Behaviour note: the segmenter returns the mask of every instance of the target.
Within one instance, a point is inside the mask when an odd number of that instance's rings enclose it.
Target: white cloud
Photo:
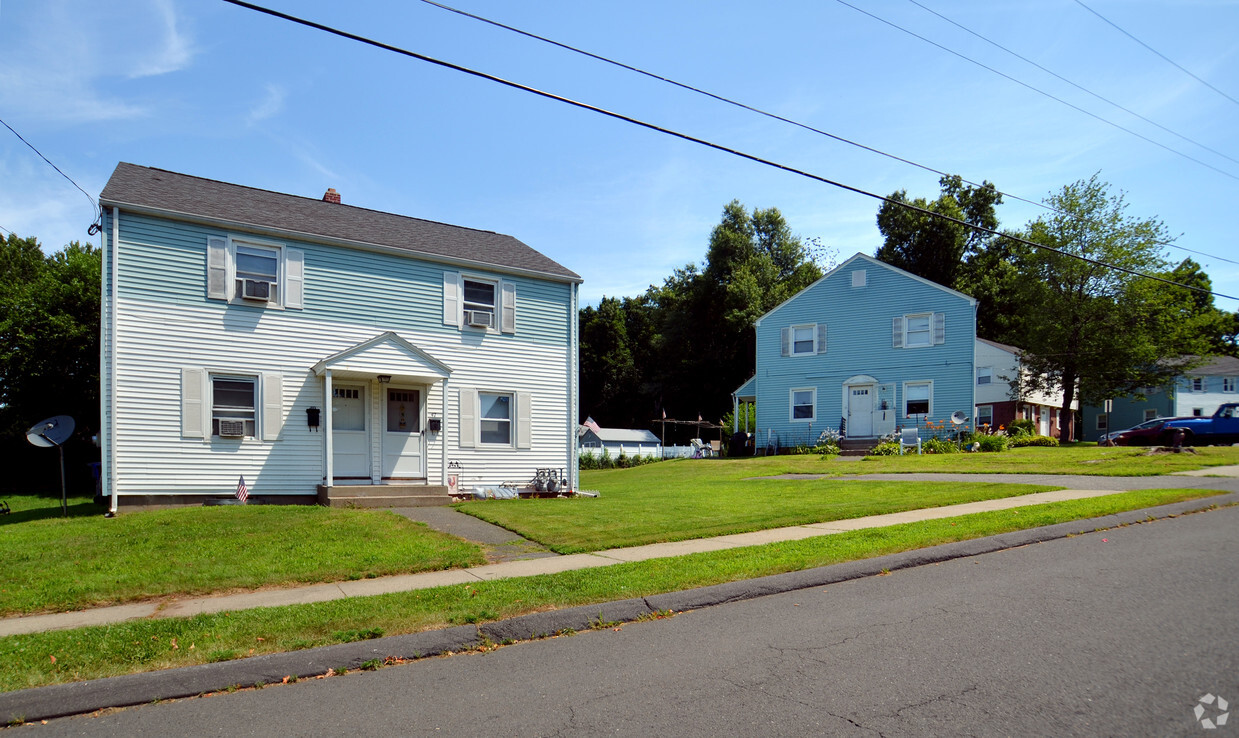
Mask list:
[[[162,32],[159,44],[151,44],[152,54],[138,59],[134,68],[128,75],[132,78],[137,78],[162,75],[181,70],[188,66],[196,52],[192,40],[180,30],[177,16],[170,0],[156,0],[153,4],[162,26]]]
[[[247,125],[252,126],[259,122],[273,117],[282,112],[287,95],[285,90],[278,85],[268,84],[265,88],[265,95],[249,112],[246,117]]]

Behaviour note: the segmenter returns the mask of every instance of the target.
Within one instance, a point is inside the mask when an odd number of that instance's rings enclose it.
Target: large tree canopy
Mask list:
[[[684,266],[638,298],[604,299],[597,308],[586,307],[581,314],[582,358],[581,369],[582,411],[605,426],[645,427],[665,410],[670,418],[718,420],[730,406],[730,393],[752,374],[755,356],[753,327],[756,319],[821,276],[821,272],[777,208],[747,210],[736,200],[724,207],[720,223],[712,230],[704,264]]]
[[[1138,218],[1127,214],[1123,193],[1111,194],[1108,185],[1095,177],[1068,185],[1046,200],[1053,212],[1032,222],[1022,236],[1044,248],[1024,250],[1019,270],[1025,278],[1027,309],[1037,317],[1025,323],[1021,344],[1033,374],[1046,384],[1064,388],[1063,417],[1071,418],[1070,406],[1078,389],[1081,402],[1097,403],[1107,398],[1139,393],[1141,388],[1160,385],[1183,369],[1174,360],[1181,355],[1202,353],[1207,349],[1198,331],[1189,330],[1182,317],[1195,309],[1190,291],[1131,274],[1161,274],[1170,270],[1161,255],[1163,245],[1173,241],[1164,224],[1154,218]]]

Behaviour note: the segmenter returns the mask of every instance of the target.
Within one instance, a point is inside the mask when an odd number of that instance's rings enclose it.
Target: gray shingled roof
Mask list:
[[[272,229],[332,239],[401,249],[412,253],[454,261],[532,272],[565,280],[580,281],[580,276],[510,236],[303,197],[242,186],[121,162],[100,195],[102,206],[134,207],[161,212],[171,218],[224,220],[259,229]]]
[[[1239,376],[1239,358],[1228,356],[1217,356],[1209,359],[1206,363],[1188,370],[1186,374],[1190,376]]]

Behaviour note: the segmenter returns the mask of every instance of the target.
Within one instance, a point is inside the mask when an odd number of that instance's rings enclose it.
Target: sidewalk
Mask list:
[[[430,572],[188,599],[132,604],[61,613],[0,619],[0,637],[63,629],[112,624],[135,619],[177,617],[263,607],[311,603],[516,577],[524,577],[757,545],[975,513],[1113,494],[1126,490],[1117,489],[1067,489],[1006,498],[766,530],[708,538],[654,544],[589,553],[512,561],[462,569]]]

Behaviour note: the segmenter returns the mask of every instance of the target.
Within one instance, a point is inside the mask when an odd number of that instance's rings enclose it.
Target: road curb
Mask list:
[[[334,670],[354,670],[376,660],[409,660],[473,649],[485,643],[504,643],[634,621],[661,611],[680,612],[858,579],[893,571],[979,555],[1145,521],[1167,518],[1220,506],[1239,504],[1239,492],[1041,527],[873,558],[682,591],[532,614],[476,626],[471,625],[201,665],[0,693],[0,720],[6,723],[56,718],[164,700],[190,697],[233,688],[280,683],[285,677],[312,678]]]

